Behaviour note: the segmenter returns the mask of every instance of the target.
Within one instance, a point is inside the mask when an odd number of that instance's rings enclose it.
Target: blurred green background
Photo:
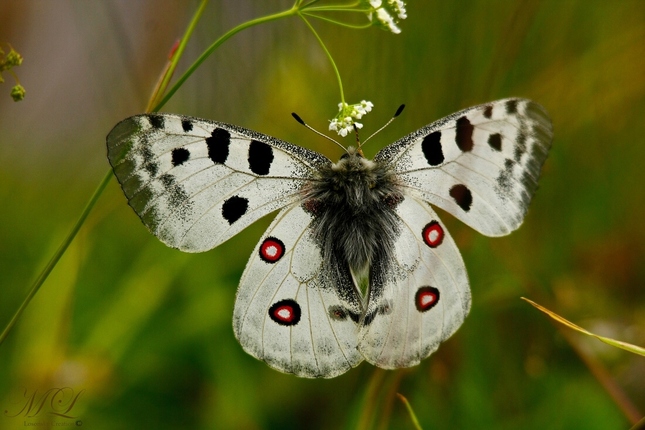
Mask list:
[[[545,106],[554,121],[555,141],[523,228],[505,238],[487,239],[443,213],[468,267],[473,297],[472,311],[462,328],[433,355],[416,368],[385,372],[365,364],[333,380],[306,380],[282,374],[245,354],[232,334],[231,319],[236,286],[250,252],[271,218],[264,219],[218,248],[204,254],[188,255],[165,247],[148,232],[128,206],[116,181],[112,181],[74,242],[0,349],[0,428],[13,429],[43,423],[81,424],[83,428],[242,428],[247,429],[414,428],[396,392],[406,395],[425,429],[625,429],[645,414],[645,359],[562,329],[518,297],[526,296],[597,333],[645,346],[645,5],[644,1],[530,0],[523,2],[477,0],[469,1],[411,1],[399,36],[374,28],[356,32],[319,21],[313,22],[338,63],[349,102],[372,100],[375,110],[363,120],[365,137],[385,122],[402,102],[408,106],[402,116],[365,148],[369,156],[404,134],[464,107],[509,96],[530,97]],[[108,168],[104,137],[120,119],[142,112],[174,41],[180,37],[197,7],[197,1],[1,1],[0,6],[0,43],[11,43],[26,59],[15,71],[28,92],[23,102],[13,103],[8,95],[14,79],[5,73],[0,89],[0,330],[6,326],[38,274],[71,227]],[[318,43],[300,20],[292,18],[249,29],[226,42],[186,83],[163,110],[238,124],[314,149],[336,160],[340,150],[297,124],[289,114],[294,111],[323,131],[340,101],[335,76]],[[291,7],[290,0],[227,0],[211,1],[181,62],[178,75],[218,36],[241,22]],[[48,403],[35,417],[19,411],[32,395],[36,401],[54,387],[81,393],[68,418],[52,418]]]

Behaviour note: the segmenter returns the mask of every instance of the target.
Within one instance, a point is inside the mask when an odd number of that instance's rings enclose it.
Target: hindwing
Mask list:
[[[357,348],[357,324],[362,312],[361,300],[347,270],[324,271],[320,247],[312,236],[311,224],[313,219],[301,206],[295,205],[284,209],[279,213],[254,250],[243,274],[237,294],[233,318],[234,333],[244,349],[250,354],[266,362],[273,368],[302,377],[333,377],[343,373],[359,364],[363,359]]]
[[[458,249],[445,227],[428,204],[411,197],[406,197],[398,206],[396,210],[400,223],[400,234],[395,243],[394,261],[390,262],[382,275],[371,279],[367,308],[360,327],[359,350],[368,362],[383,368],[409,367],[417,364],[433,352],[460,327],[470,309],[471,297],[465,266]]]

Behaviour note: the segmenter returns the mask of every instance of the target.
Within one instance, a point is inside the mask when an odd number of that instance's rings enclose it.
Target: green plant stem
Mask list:
[[[202,0],[190,23],[181,39],[176,51],[172,56],[169,66],[165,72],[163,79],[157,89],[152,105],[158,107],[152,111],[155,112],[162,106],[157,103],[160,94],[164,93],[171,79],[179,61],[192,34],[208,3],[208,0]]]
[[[184,73],[151,111],[156,112],[160,110],[198,67],[224,42],[237,33],[253,26],[294,15],[298,15],[302,18],[313,33],[326,53],[335,71],[339,84],[342,102],[344,103],[344,94],[340,75],[331,55],[314,29],[304,16],[300,14],[301,0],[297,0],[291,9],[245,22],[235,27],[216,40]],[[112,177],[111,169],[105,176],[90,199],[78,220],[34,283],[25,299],[0,336],[0,345],[7,338],[8,334],[67,249],[80,229],[105,188]],[[181,41],[177,51],[173,54],[170,65],[167,69],[154,97],[163,93],[168,84],[190,38],[209,0],[202,0]],[[315,4],[315,0],[307,4]]]
[[[2,344],[21,315],[66,251],[69,246],[84,223],[87,217],[100,197],[113,175],[111,168],[106,174],[96,189],[94,193],[86,205],[78,220],[40,274],[30,289],[28,294],[8,324],[0,335],[0,345]],[[186,30],[181,40],[180,45],[172,58],[170,67],[166,70],[164,78],[158,89],[161,93],[165,87],[166,87],[190,37],[199,19],[202,15],[208,0],[203,0]],[[156,111],[161,107],[159,106],[154,110]],[[165,97],[166,101],[170,97]]]
[[[326,17],[313,13],[307,11],[303,11],[302,14],[308,16],[337,25],[347,28],[360,30],[361,29],[365,29],[371,27],[373,23],[369,23],[360,25],[356,25],[343,22]]]
[[[404,404],[409,414],[413,424],[416,430],[422,430],[422,428],[411,406],[406,397],[399,393],[396,393],[399,398]]]
[[[27,296],[6,327],[0,336],[0,343],[1,345],[8,335],[8,334],[30,302],[56,265],[69,246],[84,223],[86,219],[112,177],[112,170],[110,169],[104,177],[85,207],[79,218],[70,231],[32,286]]]
[[[298,4],[296,3],[291,9],[274,14],[247,21],[233,28],[219,38],[203,52],[200,56],[186,71],[177,81],[160,102],[154,107],[153,111],[157,111],[161,109],[187,79],[221,44],[237,33],[250,27],[294,15],[298,14]]]
[[[298,16],[303,20],[312,32],[317,39],[323,50],[324,50],[330,61],[336,74],[337,79],[340,90],[341,103],[345,104],[344,92],[341,77],[338,69],[335,63],[331,54],[318,34],[313,27],[302,13],[298,12]]]
[[[645,429],[645,417],[642,418],[642,419],[637,422],[634,426],[629,429],[631,430],[641,430]]]

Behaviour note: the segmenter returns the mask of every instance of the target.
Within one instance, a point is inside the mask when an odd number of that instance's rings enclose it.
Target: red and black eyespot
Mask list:
[[[415,306],[419,312],[425,312],[433,308],[439,301],[440,297],[440,293],[438,289],[433,287],[427,286],[423,286],[418,289],[415,295]]]
[[[422,237],[425,243],[431,248],[435,248],[441,244],[444,238],[444,231],[441,225],[435,220],[433,220],[424,227],[422,231]]]
[[[284,243],[280,240],[274,237],[267,237],[262,243],[259,248],[259,254],[261,259],[266,262],[271,264],[275,263],[281,259],[285,252],[285,247]]]
[[[269,310],[269,315],[271,319],[279,325],[288,326],[296,325],[300,321],[301,315],[301,309],[297,302],[291,299],[286,299],[277,302],[272,305]]]

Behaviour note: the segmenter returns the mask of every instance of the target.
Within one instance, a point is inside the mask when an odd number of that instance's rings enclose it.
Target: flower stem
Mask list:
[[[219,38],[208,48],[203,52],[200,56],[184,73],[173,86],[159,103],[154,107],[153,111],[157,111],[161,109],[193,72],[224,42],[237,33],[250,27],[257,25],[297,14],[298,14],[298,4],[296,3],[291,9],[274,14],[247,21],[233,28]]]
[[[67,249],[84,223],[86,219],[112,177],[112,170],[110,169],[104,177],[88,202],[80,216],[68,234],[48,263],[38,277],[32,286],[27,296],[6,327],[0,336],[0,345],[5,340],[8,334],[30,302],[56,265]]]
[[[170,63],[164,72],[163,78],[162,80],[156,89],[152,99],[151,99],[145,112],[151,112],[153,107],[159,105],[158,101],[160,97],[165,91],[168,86],[179,61],[192,34],[208,3],[208,0],[202,0],[198,9],[195,13],[181,40],[177,49],[172,55]],[[153,111],[156,112],[158,108]]]
[[[322,48],[328,57],[331,63],[336,75],[340,91],[341,103],[345,104],[344,92],[341,77],[338,69],[335,63],[331,54],[318,34],[303,14],[298,11],[297,13],[299,17],[303,20],[312,32],[320,44]]]
[[[314,13],[307,11],[303,11],[302,14],[308,16],[337,25],[348,28],[353,29],[365,29],[371,27],[373,23],[369,23],[358,25],[347,23],[333,19]]]
[[[85,221],[87,217],[95,205],[107,185],[113,177],[112,169],[109,169],[85,207],[79,218],[57,250],[31,287],[26,297],[8,324],[0,335],[0,346],[4,341],[9,333],[33,298],[66,251]],[[190,37],[198,19],[202,14],[207,0],[203,0],[190,23],[181,41],[184,47]],[[164,80],[169,79],[172,74],[172,70],[179,60],[183,51],[182,44],[173,56],[171,67],[167,70]],[[163,80],[160,88],[163,88]],[[163,100],[168,100],[168,96]]]

